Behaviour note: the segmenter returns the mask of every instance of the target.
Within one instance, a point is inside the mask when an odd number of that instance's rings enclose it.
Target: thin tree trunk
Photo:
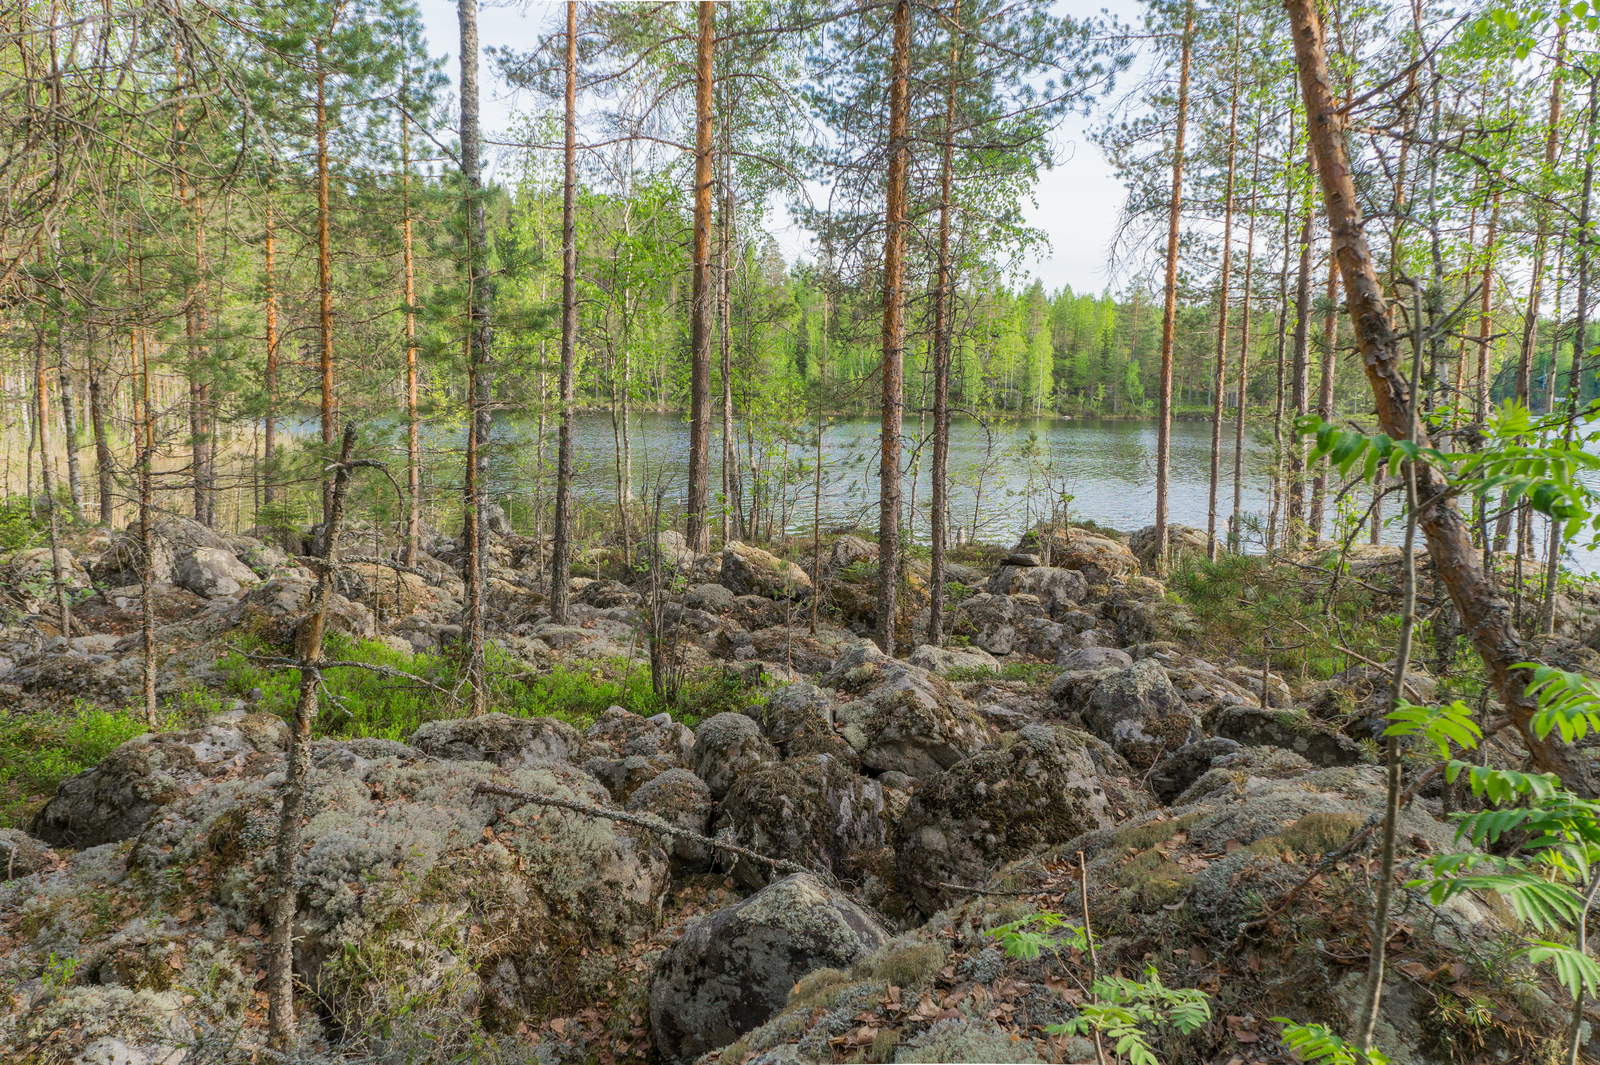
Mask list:
[[[1337,264],[1330,251],[1328,266],[1328,275],[1325,295],[1326,303],[1323,320],[1323,346],[1317,415],[1325,423],[1333,418],[1336,365],[1338,275]],[[1330,465],[1324,458],[1319,464],[1314,482],[1309,522],[1310,542],[1315,545],[1322,539]]]
[[[736,203],[732,183],[731,150],[726,143],[731,134],[731,121],[724,126],[723,193],[723,216],[719,303],[722,393],[721,401],[723,518],[723,539],[726,544],[731,534],[743,538],[744,529],[733,530],[733,517],[738,516],[742,525],[737,457],[734,435],[731,347],[732,273],[735,252],[734,245]]]
[[[690,431],[686,531],[687,547],[697,552],[709,551],[710,362],[714,292],[710,258],[710,233],[713,186],[713,59],[715,40],[715,5],[713,0],[699,0],[696,76],[696,139],[694,181],[694,210],[692,256],[693,281],[691,339]]]
[[[571,485],[573,466],[573,384],[577,322],[575,204],[576,174],[576,0],[567,0],[566,77],[564,104],[564,167],[562,232],[563,270],[561,360],[558,388],[560,411],[556,493],[552,552],[550,601],[552,620],[565,625],[568,615],[572,546]]]
[[[943,646],[943,625],[946,573],[945,558],[948,517],[949,410],[951,261],[950,252],[955,108],[960,39],[960,0],[954,0],[950,14],[949,72],[946,88],[944,133],[941,154],[938,245],[933,314],[932,354],[934,366],[933,448],[931,465],[930,600],[927,642],[936,647]]]
[[[1356,339],[1375,398],[1380,427],[1392,437],[1406,436],[1410,421],[1412,396],[1400,367],[1400,347],[1364,233],[1363,220],[1346,153],[1343,124],[1327,70],[1319,20],[1311,0],[1287,0],[1301,86],[1335,252],[1338,258]],[[1414,466],[1416,506],[1431,558],[1449,591],[1464,627],[1540,771],[1557,772],[1572,789],[1592,790],[1586,775],[1560,742],[1536,737],[1529,726],[1536,706],[1525,694],[1529,672],[1516,666],[1529,657],[1511,623],[1511,610],[1482,572],[1466,523],[1446,493],[1449,487],[1430,466]],[[1587,253],[1580,265],[1580,287],[1587,291]],[[1594,136],[1595,98],[1591,92],[1589,140]],[[1593,162],[1585,167],[1585,189],[1592,187]],[[1588,225],[1588,198],[1586,193],[1580,225]]]
[[[1241,310],[1239,360],[1234,445],[1233,500],[1230,528],[1230,547],[1236,553],[1243,553],[1242,506],[1244,448],[1252,310],[1253,254],[1256,227],[1256,198],[1258,194],[1260,167],[1261,126],[1258,118],[1255,129],[1253,150],[1254,160],[1251,184],[1252,193],[1247,242],[1245,282]]]
[[[1165,572],[1168,550],[1168,498],[1170,474],[1173,365],[1177,307],[1177,278],[1180,224],[1180,213],[1194,15],[1192,2],[1185,5],[1185,11],[1174,145],[1166,263],[1164,309],[1158,397],[1158,446],[1156,460],[1155,548],[1154,557],[1158,572]]]
[[[1309,321],[1311,309],[1310,289],[1312,232],[1311,191],[1307,189],[1299,241],[1300,251],[1295,293],[1296,322],[1293,337],[1291,399],[1295,421],[1307,413],[1309,384]],[[1301,437],[1291,434],[1288,444],[1288,474],[1285,528],[1285,545],[1293,548],[1300,546],[1305,524],[1305,446]]]
[[[74,403],[71,370],[58,328],[57,339],[57,369],[60,388],[65,456],[73,521],[81,522],[83,518],[83,489],[77,447],[78,428]]]
[[[904,259],[907,179],[910,151],[908,135],[911,18],[909,0],[898,0],[893,15],[894,32],[889,101],[888,168],[885,219],[881,432],[880,443],[880,507],[878,585],[878,642],[886,655],[894,655],[900,557],[901,480],[900,459],[903,410],[903,369],[905,338],[905,268]]]
[[[1283,417],[1285,406],[1285,388],[1287,375],[1289,292],[1289,258],[1291,242],[1293,187],[1290,171],[1286,168],[1285,183],[1283,250],[1283,263],[1280,275],[1280,294],[1277,328],[1277,372],[1273,430],[1274,446],[1271,494],[1265,544],[1269,552],[1275,548],[1280,509],[1283,505],[1284,469]],[[1293,158],[1296,153],[1295,114],[1291,108],[1288,157]]]
[[[105,398],[102,392],[102,369],[98,360],[97,328],[91,322],[87,327],[87,344],[86,361],[89,414],[95,446],[98,493],[99,525],[106,528],[112,527],[114,520],[115,495],[114,458],[109,444],[105,410]]]
[[[273,1049],[288,1050],[297,1029],[293,1003],[293,929],[298,893],[295,875],[310,774],[311,727],[318,708],[318,694],[322,678],[320,666],[326,619],[333,581],[343,507],[350,476],[355,430],[353,423],[345,429],[324,527],[324,553],[320,565],[313,610],[301,621],[297,639],[299,674],[298,694],[290,730],[269,907],[270,930],[267,956],[268,1037]]]
[[[1236,166],[1239,71],[1238,59],[1240,44],[1242,14],[1236,10],[1234,33],[1232,89],[1230,96],[1230,109],[1222,257],[1219,277],[1218,322],[1215,347],[1215,361],[1212,384],[1212,431],[1210,452],[1207,541],[1208,557],[1214,561],[1218,552],[1217,531],[1218,492],[1226,362],[1225,352],[1227,339],[1229,286],[1231,265],[1231,239],[1233,222]]]
[[[265,194],[265,228],[264,232],[266,317],[266,353],[264,386],[265,406],[263,433],[263,469],[264,473],[262,497],[266,505],[274,504],[277,496],[276,444],[278,372],[278,311],[275,272],[275,222],[272,190],[269,184]]]
[[[407,470],[408,508],[403,558],[407,565],[414,565],[419,547],[421,520],[421,475],[419,399],[419,363],[416,336],[416,296],[413,221],[411,214],[409,132],[409,119],[402,115],[402,219],[405,317],[404,324],[406,367]]]
[[[475,716],[487,711],[487,685],[484,655],[484,574],[487,450],[491,420],[492,373],[490,359],[492,336],[486,224],[480,168],[478,68],[479,56],[476,0],[457,0],[460,35],[460,149],[466,200],[468,244],[468,440],[465,475],[464,526],[467,553],[466,572],[467,682],[472,692],[471,711]]]
[[[332,317],[331,236],[329,187],[328,128],[326,97],[326,71],[323,60],[324,44],[320,37],[315,43],[316,65],[316,109],[315,130],[316,148],[318,264],[321,439],[325,454],[331,452],[335,441],[334,400],[334,363]],[[321,482],[324,520],[332,506],[332,481],[325,473]]]

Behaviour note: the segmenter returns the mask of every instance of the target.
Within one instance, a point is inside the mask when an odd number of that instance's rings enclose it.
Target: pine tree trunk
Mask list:
[[[1293,338],[1290,396],[1295,421],[1307,413],[1309,384],[1309,338],[1312,219],[1308,189],[1299,240],[1300,251],[1295,293],[1295,310],[1296,320]],[[1302,438],[1291,434],[1288,443],[1288,475],[1285,529],[1285,544],[1293,549],[1299,546],[1305,526],[1305,445]]]
[[[1235,12],[1234,57],[1228,138],[1223,245],[1219,279],[1218,320],[1215,348],[1215,362],[1211,387],[1212,413],[1212,431],[1210,453],[1207,538],[1209,558],[1214,561],[1218,552],[1217,531],[1218,490],[1223,412],[1223,399],[1226,374],[1225,358],[1228,318],[1228,299],[1231,263],[1231,241],[1235,192],[1239,74],[1238,59],[1240,40],[1241,13]]]
[[[266,348],[264,391],[265,405],[263,432],[263,502],[272,505],[277,498],[276,445],[279,337],[275,266],[276,241],[274,208],[271,186],[265,192],[265,216],[264,221]]]
[[[492,335],[485,208],[482,197],[480,153],[478,72],[479,58],[476,0],[457,0],[460,35],[460,147],[466,202],[468,245],[468,436],[463,507],[467,560],[466,564],[467,680],[472,692],[471,712],[476,715],[487,711],[487,685],[484,655],[484,573],[487,452],[491,419],[492,372],[490,360]]]
[[[98,358],[97,327],[92,322],[87,326],[86,341],[87,346],[86,363],[89,413],[95,448],[98,495],[99,525],[110,529],[114,522],[115,493],[114,458],[109,444],[105,410],[105,398],[102,392],[102,368]]]
[[[1252,311],[1253,253],[1256,228],[1256,198],[1258,194],[1261,158],[1261,126],[1258,118],[1254,134],[1251,208],[1247,239],[1246,268],[1241,309],[1239,361],[1234,441],[1233,498],[1230,526],[1230,549],[1236,553],[1243,553],[1242,504],[1244,450]]]
[[[927,642],[936,647],[943,646],[943,622],[945,591],[945,558],[948,515],[949,406],[951,265],[950,252],[955,106],[960,36],[960,0],[954,0],[950,15],[949,73],[946,88],[944,133],[941,151],[938,251],[934,295],[932,349],[934,368],[933,395],[933,448],[931,465],[930,600]]]
[[[419,399],[419,364],[416,334],[416,296],[413,221],[411,213],[411,197],[409,135],[409,119],[402,115],[402,223],[405,317],[404,324],[406,363],[407,473],[408,507],[403,559],[407,565],[414,565],[419,547],[421,520],[421,473]]]
[[[731,535],[742,538],[745,530],[732,528],[735,517],[743,524],[734,428],[731,349],[732,274],[734,255],[736,201],[732,187],[733,173],[727,140],[731,133],[731,120],[724,127],[723,190],[723,216],[719,303],[722,393],[722,441],[723,539],[725,544]]]
[[[711,273],[710,237],[713,185],[713,70],[715,3],[711,0],[699,0],[696,77],[696,133],[692,259],[693,281],[691,339],[690,429],[686,537],[689,548],[697,552],[709,551],[710,364],[714,291]]]
[[[1390,321],[1388,307],[1364,233],[1364,223],[1346,153],[1343,123],[1327,69],[1319,20],[1311,0],[1288,0],[1287,7],[1312,146],[1355,336],[1375,399],[1379,423],[1384,432],[1396,438],[1409,435],[1412,396],[1401,366],[1401,341]],[[1529,726],[1536,706],[1524,693],[1530,674],[1516,665],[1529,657],[1511,623],[1511,609],[1485,577],[1463,518],[1447,495],[1448,486],[1430,466],[1413,464],[1420,521],[1431,557],[1466,630],[1539,770],[1559,773],[1569,787],[1590,791],[1591,785],[1579,763],[1558,740],[1538,738]],[[1587,283],[1587,253],[1580,264],[1580,287]],[[1585,191],[1592,185],[1592,162],[1585,168]],[[1591,96],[1590,134],[1593,138],[1594,102]],[[1588,222],[1586,193],[1581,226]]]
[[[563,217],[562,222],[563,275],[560,369],[558,386],[560,411],[556,493],[553,532],[550,598],[552,621],[565,625],[568,616],[572,547],[571,484],[573,468],[573,383],[577,322],[575,204],[576,178],[576,0],[568,0],[565,56]]]
[[[1326,307],[1323,320],[1323,350],[1317,412],[1318,418],[1327,423],[1333,416],[1336,365],[1338,274],[1337,264],[1330,250],[1326,291]],[[1314,483],[1309,522],[1311,544],[1316,545],[1322,539],[1330,464],[1324,459],[1319,464]]]
[[[331,233],[329,186],[328,134],[326,96],[326,71],[323,60],[324,44],[319,38],[316,42],[316,113],[315,128],[316,150],[318,264],[321,440],[325,454],[331,454],[335,440],[333,331],[332,322]],[[332,480],[325,473],[322,480],[323,513],[325,521],[332,504]]]
[[[901,500],[900,456],[903,409],[903,369],[905,338],[905,201],[910,152],[908,133],[910,54],[910,0],[898,0],[893,13],[894,35],[889,99],[888,168],[885,211],[884,292],[881,381],[882,385],[880,456],[880,513],[877,612],[878,641],[884,653],[893,657],[898,606]]]
[[[1194,16],[1192,3],[1186,3],[1183,35],[1172,170],[1172,183],[1166,256],[1165,292],[1158,400],[1158,444],[1156,462],[1155,548],[1154,555],[1158,572],[1165,572],[1168,550],[1168,501],[1171,454],[1171,426],[1174,350],[1177,309],[1177,279],[1180,225],[1180,212]]]

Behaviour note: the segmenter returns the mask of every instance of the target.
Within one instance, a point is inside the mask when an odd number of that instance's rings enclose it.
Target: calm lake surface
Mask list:
[[[1130,532],[1154,521],[1157,431],[1154,422],[1025,418],[985,424],[969,417],[953,416],[950,461],[953,521],[966,537],[1008,543],[1049,512],[1051,499],[1067,492],[1073,516]],[[878,421],[866,418],[837,418],[824,434],[822,522],[825,528],[857,523],[874,530],[877,524]],[[641,413],[632,419],[633,484],[637,496],[650,497],[655,485],[664,485],[669,508],[682,502],[686,478],[689,427],[686,418],[675,414]],[[1176,422],[1172,430],[1170,521],[1204,528],[1207,522],[1210,423]],[[611,418],[602,412],[576,416],[576,491],[597,502],[614,499],[616,443]],[[536,458],[537,426],[515,417],[501,417],[495,422],[494,492],[519,494],[526,490]],[[788,443],[789,482],[782,487],[791,531],[808,532],[812,521],[812,470],[814,434]],[[1243,510],[1264,516],[1268,505],[1271,450],[1245,440]],[[926,541],[930,486],[931,442],[919,465],[916,491],[917,539]],[[1223,440],[1218,526],[1224,527],[1232,505],[1232,425]],[[713,494],[720,488],[720,425],[713,425]],[[909,462],[922,442],[915,422],[908,422],[904,448]],[[545,443],[546,462],[554,463],[553,421]],[[906,504],[912,502],[908,477]],[[781,442],[777,462],[784,465]]]

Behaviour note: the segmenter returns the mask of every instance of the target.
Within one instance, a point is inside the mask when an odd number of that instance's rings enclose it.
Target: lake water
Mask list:
[[[1008,543],[1050,511],[1050,498],[1069,493],[1072,516],[1131,532],[1154,521],[1157,431],[1154,422],[1025,418],[985,424],[968,417],[953,417],[950,454],[952,521],[966,537]],[[862,417],[836,419],[824,434],[822,522],[825,528],[854,524],[877,529],[878,421]],[[681,504],[686,479],[689,426],[682,416],[644,412],[633,417],[633,480],[637,496],[650,497],[652,485],[664,485],[669,508]],[[1211,426],[1203,422],[1176,422],[1172,428],[1170,521],[1206,527]],[[593,412],[575,417],[576,492],[595,501],[614,500],[616,447],[610,416]],[[536,426],[513,416],[496,419],[493,483],[496,493],[526,491],[535,457]],[[791,532],[808,532],[811,527],[813,434],[789,443],[787,461],[806,465],[783,486]],[[1246,438],[1243,509],[1265,517],[1270,479],[1270,450]],[[926,542],[931,486],[931,442],[921,460],[916,491],[917,539]],[[1219,527],[1224,528],[1232,505],[1233,445],[1230,425],[1224,441],[1219,492]],[[713,495],[720,488],[720,425],[713,425]],[[916,422],[908,422],[904,448],[909,462],[921,441]],[[546,442],[546,463],[554,464],[553,421]],[[912,502],[908,477],[906,503]]]

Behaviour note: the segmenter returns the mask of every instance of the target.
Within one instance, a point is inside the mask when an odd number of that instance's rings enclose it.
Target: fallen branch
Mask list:
[[[572,800],[534,794],[506,786],[480,782],[475,787],[476,793],[504,796],[529,804],[555,807],[696,841],[718,850],[731,852],[784,872],[817,875],[832,883],[834,878],[828,873],[809,868],[788,860],[769,857],[739,845],[717,840],[694,831],[669,824],[655,817],[643,816],[598,807]]]

